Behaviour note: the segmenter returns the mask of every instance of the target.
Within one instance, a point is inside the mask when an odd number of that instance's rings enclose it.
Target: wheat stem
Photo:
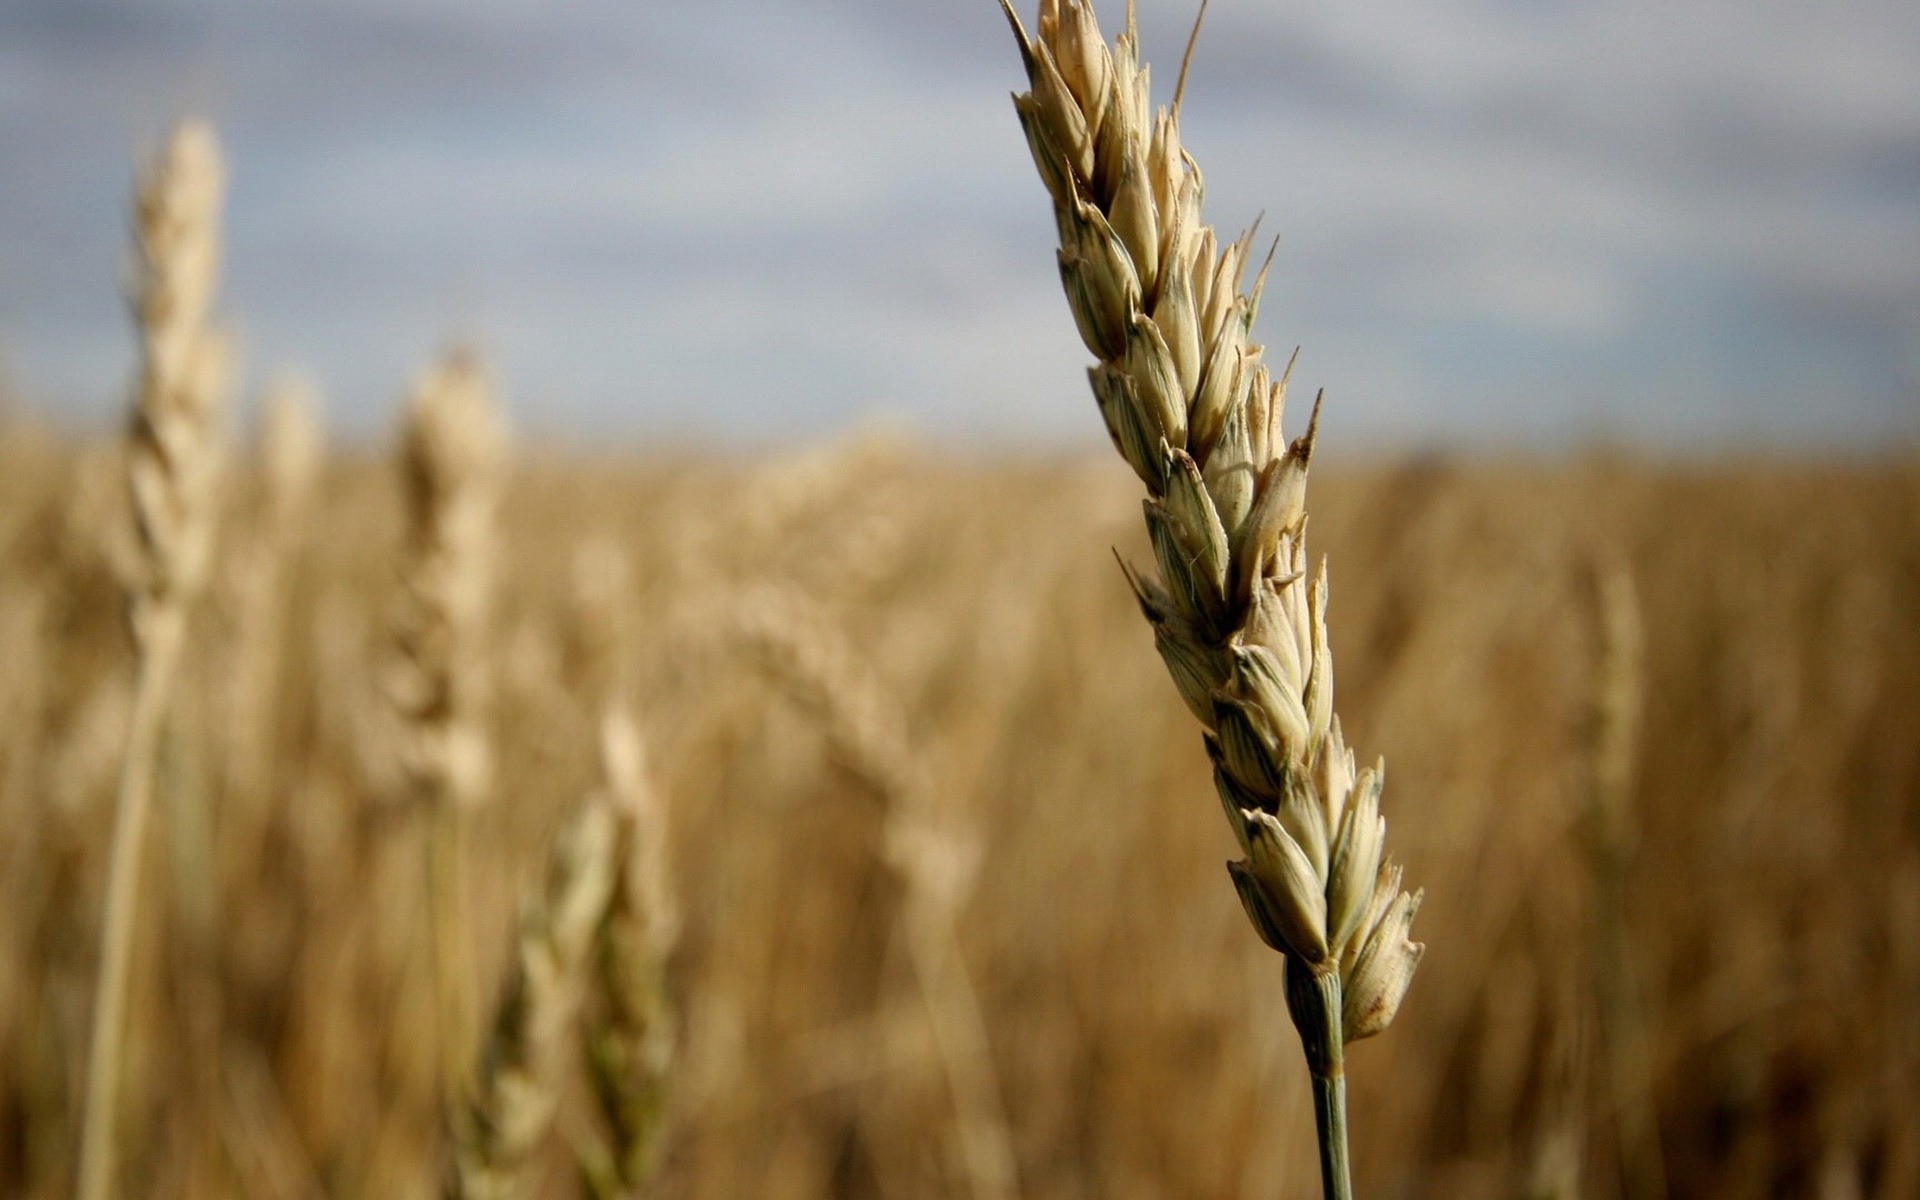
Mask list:
[[[107,1200],[114,1188],[120,1074],[141,863],[151,807],[157,753],[193,602],[204,588],[211,561],[222,470],[222,428],[229,363],[225,339],[208,325],[221,256],[218,219],[225,174],[215,136],[206,126],[188,122],[177,128],[137,189],[135,208],[136,269],[130,297],[140,338],[141,361],[128,440],[128,476],[137,541],[128,565],[129,622],[138,657],[136,692],[121,770],[103,906],[99,980],[92,1017],[77,1192],[81,1200]]]
[[[901,924],[915,983],[921,995],[954,1110],[956,1133],[975,1200],[1000,1200],[1019,1195],[1017,1160],[985,1020],[958,938],[958,921],[978,867],[975,839],[955,815],[938,804],[935,786],[913,756],[896,705],[855,649],[840,639],[794,589],[773,589],[756,595],[738,607],[734,632],[770,677],[818,714],[842,763],[872,786],[885,803],[884,845],[887,863],[904,885]]]
[[[77,1195],[83,1200],[104,1200],[113,1193],[121,1056],[141,862],[151,807],[155,758],[181,642],[179,621],[154,622],[143,651],[120,780],[108,871],[101,940],[101,967],[92,1022]]]
[[[1323,1189],[1326,1200],[1351,1200],[1343,1036],[1343,990],[1338,972],[1309,972],[1289,963],[1287,970],[1288,1003],[1307,1058],[1313,1094]]]
[[[1592,777],[1582,813],[1592,896],[1599,1030],[1616,1120],[1623,1194],[1630,1200],[1665,1200],[1667,1189],[1657,1110],[1652,1102],[1646,1015],[1628,905],[1636,835],[1631,795],[1638,766],[1638,740],[1643,711],[1644,633],[1631,565],[1621,557],[1608,556],[1591,563],[1600,654],[1592,731]]]

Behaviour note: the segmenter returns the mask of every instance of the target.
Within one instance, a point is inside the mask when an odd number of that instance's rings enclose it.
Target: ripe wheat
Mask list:
[[[453,1106],[451,1117],[454,1163],[447,1186],[448,1200],[511,1200],[531,1194],[530,1159],[551,1126],[558,1101],[588,956],[606,913],[614,885],[615,817],[609,805],[596,797],[575,810],[553,840],[544,887],[523,912],[515,962],[497,1008],[485,1050],[469,1094]]]
[[[449,1104],[462,1095],[474,1018],[472,948],[467,918],[466,827],[470,812],[484,801],[490,785],[491,753],[487,732],[489,627],[505,434],[486,375],[473,355],[456,351],[434,367],[415,386],[408,413],[400,462],[406,517],[401,607],[396,630],[399,651],[388,689],[400,719],[401,755],[415,797],[429,822],[427,865],[430,931],[441,1062]]]
[[[1179,139],[1186,62],[1171,106],[1152,111],[1132,6],[1124,31],[1109,49],[1087,0],[1042,0],[1035,37],[1003,0],[1032,87],[1014,102],[1057,218],[1060,275],[1083,340],[1100,363],[1089,372],[1093,391],[1115,446],[1148,488],[1144,515],[1161,578],[1127,573],[1174,683],[1203,727],[1222,805],[1245,858],[1229,867],[1247,914],[1266,943],[1286,957],[1288,1003],[1313,1075],[1327,1196],[1348,1196],[1343,1043],[1380,1033],[1393,1019],[1422,952],[1406,935],[1421,897],[1400,891],[1400,872],[1384,854],[1383,763],[1358,772],[1333,710],[1324,564],[1308,579],[1305,488],[1320,410],[1301,439],[1286,445],[1281,434],[1287,379],[1273,381],[1251,336],[1266,272],[1242,293],[1252,231],[1222,248],[1202,219],[1201,171]]]
[[[159,744],[193,602],[204,589],[212,560],[224,461],[224,422],[230,368],[228,339],[210,326],[221,252],[219,216],[225,185],[222,157],[212,130],[198,122],[178,126],[138,187],[134,217],[136,252],[130,299],[139,335],[140,365],[126,450],[135,534],[126,582],[131,631],[139,660],[135,699],[125,747],[103,909],[100,967],[94,1004],[77,1194],[85,1200],[105,1200],[113,1191],[118,1080],[140,866]]]
[[[265,393],[257,452],[260,471],[260,499],[232,552],[225,556],[236,609],[231,681],[227,706],[227,839],[242,862],[256,859],[269,815],[258,802],[273,791],[273,747],[280,713],[278,692],[284,667],[283,646],[292,572],[309,522],[326,447],[316,390],[301,378],[278,379]],[[234,829],[235,821],[244,821],[248,828]]]
[[[883,838],[886,861],[904,884],[902,923],[907,947],[951,1095],[968,1178],[976,1200],[998,1200],[1018,1194],[1017,1170],[1009,1126],[980,1003],[957,942],[957,923],[978,870],[976,840],[957,815],[943,808],[897,719],[897,709],[857,653],[829,628],[794,589],[765,589],[740,600],[732,620],[740,648],[753,656],[764,672],[821,721],[833,751],[847,770],[867,783],[887,807]]]
[[[616,1200],[641,1194],[658,1171],[667,1135],[668,1091],[678,1026],[668,986],[667,965],[679,936],[679,916],[672,889],[668,849],[668,815],[662,794],[652,785],[644,745],[633,713],[629,664],[632,652],[631,590],[627,558],[612,539],[598,535],[577,547],[573,567],[574,628],[583,643],[602,780],[596,800],[610,813],[612,882],[596,927],[592,961],[592,1003],[584,1017],[582,1036],[590,1080],[609,1138],[606,1144],[590,1142],[580,1148],[581,1184],[595,1200]]]

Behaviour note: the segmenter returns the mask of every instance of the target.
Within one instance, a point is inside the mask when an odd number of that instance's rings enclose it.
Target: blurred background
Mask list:
[[[138,886],[118,1111],[119,1196],[261,1200],[612,1196],[1019,1200],[1318,1196],[1310,1095],[1275,956],[1250,931],[1221,864],[1233,853],[1201,745],[1112,557],[1148,562],[1136,480],[1105,444],[1056,268],[1048,208],[1008,97],[1025,79],[993,0],[707,0],[699,4],[485,0],[12,0],[0,9],[0,959],[0,1196],[73,1196],[112,829],[146,653],[126,618],[143,583],[128,470],[156,452],[123,434],[140,358],[127,310],[134,182],[180,116],[206,116],[229,163],[219,317],[239,333],[235,455],[207,505],[215,546],[152,752],[153,818]],[[1257,337],[1328,398],[1311,500],[1313,551],[1329,556],[1338,712],[1362,762],[1385,755],[1390,847],[1428,897],[1414,932],[1430,949],[1395,1027],[1350,1051],[1356,1193],[1373,1200],[1920,1197],[1920,197],[1920,6],[1827,0],[1215,2],[1196,54],[1182,122],[1218,228],[1280,236]],[[648,923],[645,1073],[610,1106],[601,1033],[629,1017],[609,983],[548,1024],[536,1095],[553,1107],[498,1193],[448,1181],[471,1136],[443,1102],[451,1072],[498,1078],[505,1021],[573,822],[613,796],[633,812],[678,921]],[[433,874],[440,810],[420,764],[458,709],[466,880]],[[468,932],[472,1027],[447,1019],[431,953],[448,895]],[[1168,99],[1193,6],[1141,0],[1145,52]],[[453,376],[472,406],[441,426],[482,498],[462,501],[422,427]],[[609,1183],[607,1154],[649,1138],[645,1169]],[[496,462],[473,431],[496,405],[513,427]],[[297,365],[317,392],[267,381]]]
[[[91,421],[115,412],[128,366],[117,282],[131,150],[151,146],[174,116],[201,112],[220,124],[233,160],[228,294],[257,364],[297,358],[328,380],[342,427],[377,431],[420,350],[453,329],[487,339],[522,425],[551,437],[779,442],[887,413],[940,440],[1091,445],[1077,346],[1059,335],[1049,224],[1006,98],[1021,78],[990,0],[710,0],[706,3],[164,0],[17,0],[0,13],[0,213],[0,337],[10,375],[33,402]],[[1301,382],[1330,387],[1338,422],[1330,453],[1495,445],[1559,448],[1596,437],[1691,453],[1721,445],[1873,448],[1920,428],[1920,10],[1883,3],[1604,0],[1588,3],[1217,3],[1196,59],[1186,136],[1206,173],[1213,222],[1234,231],[1261,214],[1281,243],[1262,332],[1274,347],[1304,346]],[[1148,1],[1140,15],[1169,90],[1193,6]]]

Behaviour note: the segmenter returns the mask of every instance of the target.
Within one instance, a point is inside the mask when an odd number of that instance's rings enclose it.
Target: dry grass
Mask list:
[[[790,587],[869,665],[916,763],[979,839],[982,865],[957,917],[958,947],[982,1014],[1025,1197],[1313,1195],[1313,1126],[1294,1040],[1276,1003],[1281,973],[1218,878],[1233,843],[1215,815],[1204,755],[1107,549],[1146,553],[1118,464],[958,464],[871,441],[770,464],[523,463],[503,498],[490,735],[498,800],[472,814],[472,924],[482,996],[495,996],[513,958],[518,898],[536,888],[552,830],[603,778],[596,711],[607,641],[583,634],[570,578],[578,542],[612,538],[633,561],[623,668],[670,830],[682,929],[673,985],[682,1011],[659,1196],[961,1196],[973,1186],[945,1071],[901,945],[904,883],[887,858],[888,806],[823,721],[701,627],[715,588]],[[1590,562],[1617,553],[1639,594],[1641,723],[1620,799],[1631,838],[1620,902],[1640,973],[1645,1077],[1672,1196],[1907,1196],[1919,1191],[1920,1005],[1920,471],[1911,466],[1659,468],[1613,462],[1537,467],[1414,465],[1318,475],[1315,539],[1343,568],[1328,620],[1341,634],[1342,716],[1352,736],[1393,756],[1396,849],[1429,890],[1424,936],[1436,947],[1394,1032],[1350,1054],[1357,1191],[1368,1196],[1623,1195],[1622,1132],[1603,1039],[1594,879],[1585,829],[1603,659]],[[162,821],[167,848],[143,879],[125,1064],[124,1175],[149,1196],[431,1196],[444,1152],[434,1081],[433,1005],[416,950],[422,903],[418,846],[386,798],[402,787],[378,699],[404,510],[385,466],[331,463],[289,563],[268,795],[230,795],[219,716],[244,602],[237,580],[217,574],[183,670],[159,810],[205,795],[214,854],[181,853],[186,823]],[[15,427],[0,443],[0,1033],[0,1194],[68,1195],[101,886],[133,664],[89,450]],[[554,1197],[572,1194],[571,1150],[602,1123],[579,1070],[535,1159]],[[185,1040],[200,971],[219,995],[217,1087],[181,1086],[199,1067]],[[204,966],[181,953],[209,901],[220,933]],[[226,533],[260,521],[258,481],[240,480]],[[259,811],[263,828],[229,845],[228,814]],[[859,571],[823,569],[858,544]]]

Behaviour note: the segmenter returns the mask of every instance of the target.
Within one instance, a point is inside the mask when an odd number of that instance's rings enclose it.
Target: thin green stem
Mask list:
[[[1287,966],[1287,996],[1290,1011],[1301,1037],[1312,1083],[1324,1200],[1352,1200],[1348,1146],[1342,1014],[1344,1000],[1338,970],[1317,971],[1290,957]]]
[[[1312,1080],[1314,1095],[1317,1134],[1319,1139],[1323,1192],[1327,1200],[1352,1200],[1348,1153],[1346,1105],[1346,1085],[1343,1073],[1328,1077],[1314,1076]]]

